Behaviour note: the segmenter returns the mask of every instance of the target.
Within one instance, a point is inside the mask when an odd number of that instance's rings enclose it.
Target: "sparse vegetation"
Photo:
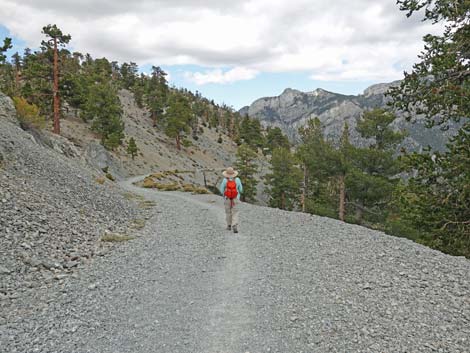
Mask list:
[[[150,209],[157,205],[156,204],[154,201],[144,200],[139,203],[139,207],[142,209]]]
[[[136,219],[132,221],[131,227],[137,230],[143,229],[144,228],[146,224],[146,220],[142,219]]]
[[[17,112],[17,116],[21,126],[24,129],[28,129],[32,128],[41,129],[45,127],[46,123],[45,117],[42,114],[41,116],[39,107],[32,103],[29,103],[25,98],[19,97],[14,97],[13,100]]]
[[[105,177],[101,176],[99,178],[98,176],[95,180],[97,183],[101,185],[104,184],[106,180]]]
[[[110,233],[106,233],[101,237],[101,241],[104,242],[122,242],[131,240],[135,239],[135,237],[129,236],[124,234]]]

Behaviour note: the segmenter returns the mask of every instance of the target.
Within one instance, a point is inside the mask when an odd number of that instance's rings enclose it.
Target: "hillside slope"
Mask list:
[[[15,111],[10,99],[0,94],[0,275],[2,280],[0,286],[0,299],[11,298],[18,296],[18,290],[24,291],[50,284],[54,277],[65,275],[73,269],[102,251],[105,244],[99,241],[106,232],[121,233],[132,232],[129,228],[133,222],[145,216],[137,203],[126,198],[121,189],[104,177],[103,172],[91,169],[81,160],[77,150],[66,140],[60,137],[44,135],[32,135],[22,130],[15,121]]]
[[[351,141],[358,146],[366,143],[359,135],[355,128],[357,121],[365,110],[386,106],[388,100],[384,95],[390,87],[399,84],[396,82],[374,85],[366,89],[364,93],[356,96],[338,94],[320,89],[310,92],[303,92],[288,88],[280,96],[261,98],[253,102],[250,106],[242,108],[241,113],[260,120],[264,126],[276,126],[281,128],[293,142],[299,140],[298,129],[306,124],[309,119],[318,117],[324,127],[324,135],[338,142],[345,122],[350,126]],[[423,118],[415,117],[416,123],[409,123],[401,113],[398,117],[393,124],[394,129],[407,131],[409,135],[399,147],[414,151],[419,150],[429,145],[435,149],[442,150],[449,138],[457,132],[457,125],[451,124],[449,130],[444,131],[436,127],[432,129],[425,128]]]
[[[99,169],[108,166],[112,173],[120,177],[126,177],[173,170],[194,172],[183,174],[187,182],[199,185],[204,185],[202,171],[206,170],[206,180],[214,186],[220,176],[220,172],[227,166],[232,164],[235,159],[236,145],[228,136],[222,134],[223,143],[218,143],[219,131],[201,126],[203,132],[198,136],[198,140],[188,138],[192,145],[188,147],[182,147],[181,151],[177,150],[173,139],[168,138],[160,129],[152,127],[152,122],[148,111],[137,106],[132,93],[126,90],[120,90],[119,97],[123,110],[123,121],[125,125],[126,142],[130,137],[134,138],[139,149],[139,153],[133,161],[126,151],[126,144],[115,151],[106,151],[99,143],[98,137],[90,131],[90,126],[77,117],[75,111],[70,111],[62,122],[62,135],[76,145],[79,149],[83,150],[83,155],[87,162]]]

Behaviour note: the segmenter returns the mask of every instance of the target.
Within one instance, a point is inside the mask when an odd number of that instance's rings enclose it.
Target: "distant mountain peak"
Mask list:
[[[291,94],[295,94],[295,95],[304,93],[300,91],[299,90],[290,88],[286,88],[281,94],[281,96]]]
[[[363,145],[368,144],[359,135],[355,128],[358,120],[364,112],[371,109],[387,107],[388,98],[384,95],[390,88],[399,85],[401,81],[396,81],[389,83],[381,83],[373,85],[364,90],[364,94],[354,95],[348,95],[330,92],[320,87],[310,92],[303,92],[287,87],[280,96],[259,98],[250,105],[239,111],[242,115],[246,114],[253,118],[259,119],[264,126],[276,126],[281,128],[293,142],[299,141],[299,127],[303,126],[314,117],[318,117],[323,125],[325,136],[334,141],[339,140],[345,123],[347,122],[350,128],[351,142],[357,145]],[[452,133],[445,134],[436,130],[425,129],[422,122],[415,124],[409,123],[401,113],[397,111],[397,118],[393,124],[394,129],[408,131],[409,135],[401,146],[411,150],[416,150],[428,145],[437,150],[442,150],[448,138]]]

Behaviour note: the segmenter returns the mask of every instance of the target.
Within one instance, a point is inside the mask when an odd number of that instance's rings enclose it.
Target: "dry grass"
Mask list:
[[[143,182],[143,185],[141,185],[145,188],[155,188],[156,186],[156,184],[152,177],[146,177]]]
[[[143,209],[150,209],[157,205],[156,204],[154,201],[152,201],[144,200],[146,201],[142,201],[139,203],[139,207]]]
[[[174,191],[181,190],[181,185],[177,183],[163,184],[165,183],[156,183],[156,187],[158,190],[165,191]]]
[[[131,227],[137,230],[143,229],[144,228],[146,224],[146,220],[142,219],[134,219],[131,224]]]
[[[144,200],[144,197],[140,195],[130,192],[126,192],[122,194],[123,197],[128,200],[140,200],[138,201]]]
[[[209,194],[209,192],[207,189],[191,184],[183,184],[183,191],[188,192],[189,192],[196,194]]]
[[[101,176],[99,178],[98,176],[95,180],[97,183],[101,185],[104,184],[106,180],[105,177]]]
[[[101,237],[101,241],[106,242],[122,242],[131,240],[136,238],[134,237],[123,234],[111,233],[107,233]]]

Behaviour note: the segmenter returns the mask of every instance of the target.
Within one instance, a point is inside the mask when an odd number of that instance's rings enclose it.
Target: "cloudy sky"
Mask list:
[[[72,34],[71,48],[94,57],[106,57],[112,60],[137,62],[144,72],[152,65],[162,66],[170,75],[170,83],[193,90],[198,90],[207,97],[239,108],[260,97],[278,95],[287,87],[310,91],[319,87],[340,93],[358,94],[371,84],[400,79],[404,70],[410,69],[422,47],[422,35],[437,30],[417,17],[407,18],[398,8],[394,0],[153,0],[0,0],[0,40],[7,35],[13,37],[16,51],[26,47],[37,48],[42,38],[41,29],[45,24],[56,23],[65,33]]]

